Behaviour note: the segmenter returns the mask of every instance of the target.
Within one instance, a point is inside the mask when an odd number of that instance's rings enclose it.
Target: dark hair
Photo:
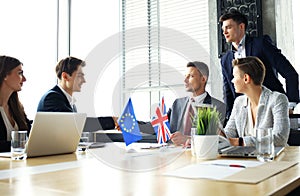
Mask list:
[[[13,69],[21,64],[23,64],[17,59],[12,57],[6,56],[0,56],[0,85],[1,87],[4,79]]]
[[[60,60],[60,61],[57,65],[55,69],[56,70],[56,74],[59,79],[61,79],[62,72],[65,72],[71,76],[73,72],[75,72],[78,68],[80,66],[84,67],[85,66],[85,62],[83,60],[73,57],[67,57],[67,58]]]
[[[231,9],[231,10],[224,14],[219,18],[219,22],[223,22],[227,20],[231,19],[237,23],[238,24],[244,23],[245,25],[245,29],[247,29],[248,24],[248,20],[246,15],[242,14],[242,13],[235,9]]]
[[[26,121],[27,118],[24,110],[23,106],[19,100],[17,92],[13,92],[9,98],[8,103],[9,109],[13,118],[16,122],[20,130],[28,130],[29,128]],[[19,60],[13,57],[5,56],[0,56],[0,87],[1,87],[5,78],[13,69],[22,64]]]
[[[253,81],[255,85],[262,85],[265,75],[265,67],[263,63],[259,58],[253,56],[249,56],[247,57],[238,59],[234,59],[232,62],[232,66],[235,67],[235,66],[237,67],[246,74],[248,74],[251,78]]]

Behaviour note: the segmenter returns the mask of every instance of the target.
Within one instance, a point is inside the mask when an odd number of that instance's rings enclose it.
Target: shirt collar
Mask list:
[[[75,104],[76,100],[74,96],[72,96],[68,93],[58,84],[57,86],[59,87],[67,98],[71,106]]]
[[[204,100],[207,95],[207,92],[206,92],[202,93],[202,94],[195,97],[192,98],[194,99],[196,103],[202,104]]]
[[[240,42],[238,46],[240,47],[241,45],[244,49],[245,45],[246,35],[244,35]],[[231,45],[231,50],[236,51],[236,50],[232,44]]]
[[[246,35],[245,34],[239,44],[240,45],[244,47],[245,45],[245,39]]]

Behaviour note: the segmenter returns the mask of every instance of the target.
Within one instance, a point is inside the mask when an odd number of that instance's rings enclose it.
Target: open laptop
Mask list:
[[[254,146],[231,146],[221,149],[219,149],[219,155],[222,156],[239,157],[252,157],[256,158],[257,156],[256,147]],[[275,147],[274,150],[275,157],[279,155],[284,149],[284,147]]]
[[[26,149],[27,153],[27,157],[31,157],[51,155],[70,153],[76,152],[86,118],[86,114],[82,113],[73,113],[51,112],[37,112],[32,127],[27,144],[27,148]]]

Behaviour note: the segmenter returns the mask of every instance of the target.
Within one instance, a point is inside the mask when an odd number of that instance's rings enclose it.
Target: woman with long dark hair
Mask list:
[[[21,91],[22,86],[26,79],[23,73],[22,66],[23,64],[17,59],[12,57],[6,56],[0,56],[0,114],[0,152],[6,152],[10,151],[11,131],[14,130],[28,130],[28,136],[31,126],[30,122],[27,118],[23,106],[19,100],[18,95],[18,91]]]

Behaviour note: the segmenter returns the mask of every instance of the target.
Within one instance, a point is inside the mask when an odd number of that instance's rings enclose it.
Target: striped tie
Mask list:
[[[184,130],[184,135],[190,135],[192,126],[192,118],[194,115],[194,111],[193,107],[191,103],[196,101],[192,98],[191,98],[186,108],[185,118],[186,116]]]

